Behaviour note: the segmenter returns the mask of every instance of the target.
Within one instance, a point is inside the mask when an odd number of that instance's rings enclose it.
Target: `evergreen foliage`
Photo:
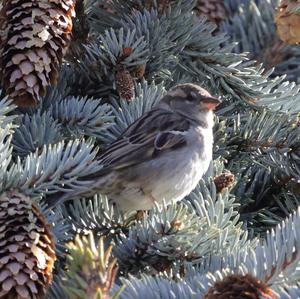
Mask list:
[[[0,196],[11,190],[16,190],[39,204],[41,212],[52,228],[56,244],[56,261],[53,274],[53,281],[47,295],[48,299],[69,298],[116,298],[133,299],[204,298],[210,288],[229,275],[250,275],[265,284],[277,298],[295,299],[300,297],[300,164],[300,124],[299,120],[300,104],[300,46],[284,44],[277,36],[273,15],[279,0],[224,0],[228,18],[218,26],[193,13],[195,0],[162,1],[156,0],[77,0],[73,22],[73,38],[60,70],[57,85],[47,87],[47,91],[36,107],[17,107],[3,89],[0,95]],[[91,182],[81,179],[100,170],[102,165],[95,159],[107,146],[119,137],[126,128],[154,106],[170,87],[182,82],[192,82],[200,85],[223,100],[216,113],[214,132],[214,158],[208,171],[191,194],[179,203],[157,205],[151,210],[140,214],[135,211],[125,214],[110,204],[106,197],[100,194],[56,205],[52,204],[60,194],[89,189]],[[134,83],[134,98],[130,102],[121,97],[116,80],[121,71],[126,70]],[[218,190],[214,178],[228,172],[234,175],[234,184]],[[86,292],[89,280],[93,286],[95,272],[100,289],[93,289],[93,297]],[[117,260],[118,268],[108,260],[111,252]],[[3,0],[1,4],[5,7],[10,0]],[[0,243],[5,236],[0,234]],[[89,269],[84,268],[86,262]]]

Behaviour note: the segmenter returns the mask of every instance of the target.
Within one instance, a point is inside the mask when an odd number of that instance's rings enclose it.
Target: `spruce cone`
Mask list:
[[[47,224],[45,219],[36,205],[28,197],[16,192],[8,192],[0,195],[0,294],[0,298],[12,299],[31,298],[44,298],[47,290],[52,280],[52,270],[56,258],[54,248],[54,243],[49,224]]]
[[[46,91],[46,87],[51,84],[55,84],[57,80],[59,68],[70,41],[72,28],[72,17],[74,13],[74,0],[4,0],[0,15],[0,32],[2,32],[0,40],[0,56],[1,84],[6,90],[7,94],[14,99],[16,104],[24,107],[33,106],[38,103],[40,96],[44,95]]]
[[[131,69],[129,73],[130,73],[131,77],[137,79],[142,79],[144,76],[146,68],[146,64],[140,64],[142,65],[137,65]],[[117,63],[120,64],[128,57],[132,54],[133,50],[132,48],[128,47],[124,48],[123,49],[122,54],[118,58]],[[117,68],[117,72],[119,71],[120,73],[126,71],[124,67],[125,66],[118,66]],[[130,77],[129,80],[131,80]],[[128,72],[127,75],[128,77]]]
[[[122,98],[128,101],[132,101],[134,99],[135,95],[135,90],[134,81],[130,73],[127,69],[123,67],[121,68],[119,67],[116,72],[115,77],[116,87],[117,91],[121,98]]]
[[[159,15],[160,15],[164,14],[170,3],[171,2],[175,0],[159,0],[157,4],[157,10]],[[153,7],[153,0],[149,0],[145,1],[145,7],[149,12]]]
[[[214,184],[215,182],[216,188],[218,193],[222,193],[225,189],[230,187],[234,184],[235,180],[235,175],[230,172],[225,172],[221,174],[220,175],[215,177],[214,180]]]
[[[142,79],[144,76],[146,68],[146,64],[140,64],[142,65],[138,65],[131,70],[130,74],[131,74],[133,78],[140,79]]]
[[[230,275],[226,277],[223,281],[216,282],[215,285],[210,288],[208,292],[204,297],[204,299],[226,299],[230,298],[235,299],[233,298],[240,299],[238,298],[249,299],[277,299],[272,291],[264,282],[260,281],[248,274],[244,276],[236,274],[237,275]]]
[[[92,232],[89,233],[89,238],[76,236],[75,241],[68,244],[69,252],[67,267],[68,269],[67,275],[65,278],[64,288],[69,297],[75,299],[93,299],[100,298],[109,299],[109,292],[113,285],[114,284],[118,268],[116,264],[116,259],[112,259],[111,256],[112,246],[104,250],[104,243],[102,237],[97,245],[96,245]]]
[[[227,13],[224,5],[224,1],[222,0],[198,0],[197,4],[194,10],[197,15],[200,16],[205,16],[211,21],[217,24],[221,23],[223,21],[227,18]]]
[[[259,64],[262,63],[264,67],[267,71],[276,66],[283,61],[289,58],[289,53],[286,49],[286,44],[276,37],[276,38],[269,46],[265,47],[258,56],[254,59],[257,60]]]
[[[277,27],[277,31],[279,36],[281,40],[289,44],[300,44],[300,0],[282,0],[278,8],[276,13],[275,20]]]

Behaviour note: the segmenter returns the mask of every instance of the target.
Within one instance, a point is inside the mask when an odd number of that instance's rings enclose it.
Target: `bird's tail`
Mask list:
[[[71,192],[61,192],[49,195],[45,198],[45,202],[47,206],[47,209],[51,210],[57,206],[61,205],[62,204],[67,201],[72,200],[76,198],[80,198],[80,194],[83,194],[80,192],[73,191]]]
[[[82,184],[84,180],[84,183],[77,187],[79,189],[73,190],[55,192],[57,193],[46,195],[45,202],[50,209],[51,209],[67,201],[72,200],[79,199],[83,197],[87,197],[92,196],[101,190],[105,194],[106,189],[107,177],[106,176],[102,176],[98,173],[93,175],[98,179],[94,180],[90,175],[85,178],[80,178]],[[110,179],[113,181],[113,178]]]

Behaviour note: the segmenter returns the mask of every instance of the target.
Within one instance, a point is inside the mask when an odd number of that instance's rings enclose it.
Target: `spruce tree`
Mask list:
[[[198,0],[0,0],[0,240],[0,298],[103,299],[234,298],[300,298],[300,157],[300,95],[300,48],[299,44],[300,0]],[[214,132],[214,153],[210,168],[193,192],[179,203],[157,205],[149,211],[124,213],[114,206],[101,194],[52,205],[63,194],[86,190],[91,184],[83,178],[100,170],[102,166],[96,159],[106,147],[118,138],[127,127],[153,107],[173,85],[188,82],[198,84],[223,100],[216,112]]]

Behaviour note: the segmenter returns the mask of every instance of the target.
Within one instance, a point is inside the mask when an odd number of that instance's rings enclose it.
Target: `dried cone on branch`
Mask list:
[[[140,79],[142,79],[144,77],[146,68],[146,64],[140,64],[142,65],[138,65],[129,73],[131,74],[133,78]]]
[[[300,44],[300,1],[296,0],[282,0],[278,8],[277,7],[277,12],[275,17],[275,21],[277,26],[277,31],[279,36],[281,40],[289,44]]]
[[[285,60],[289,59],[289,55],[291,55],[291,51],[287,51],[286,47],[287,45],[282,41],[276,37],[273,42],[272,42],[259,53],[254,59],[260,64],[262,63],[267,72],[268,71],[272,68],[277,66],[277,65]]]
[[[134,80],[129,71],[124,67],[118,67],[116,72],[115,77],[116,88],[119,95],[122,98],[129,102],[133,100],[135,96],[135,89]]]
[[[159,15],[160,15],[164,14],[168,7],[170,3],[174,1],[175,0],[161,0],[157,1],[157,10]],[[146,1],[145,2],[145,8],[150,11],[154,6],[153,5],[153,0],[148,0]]]
[[[0,298],[12,299],[31,298],[44,298],[47,290],[52,280],[52,270],[56,258],[54,248],[54,243],[50,227],[41,213],[38,207],[28,197],[16,192],[8,192],[0,195],[0,294]]]
[[[227,18],[227,13],[224,4],[224,0],[198,0],[196,6],[194,10],[198,16],[205,16],[211,21],[217,24],[221,23],[223,21]]]
[[[214,182],[216,186],[217,191],[218,193],[222,193],[226,188],[228,188],[232,187],[235,181],[235,175],[230,172],[225,172],[215,177],[214,178]]]
[[[47,86],[56,83],[58,76],[58,71],[69,44],[71,38],[72,24],[72,17],[74,14],[74,6],[75,0],[4,0],[0,15],[0,74],[2,85],[6,90],[7,94],[14,99],[16,104],[25,107],[37,105],[40,96],[44,96]]]
[[[236,299],[240,298],[247,299],[277,299],[272,291],[264,282],[260,281],[254,277],[249,274],[245,275],[240,275],[239,274],[226,276],[223,281],[216,282],[209,290],[207,294],[204,297],[204,299],[230,299],[228,298]]]

